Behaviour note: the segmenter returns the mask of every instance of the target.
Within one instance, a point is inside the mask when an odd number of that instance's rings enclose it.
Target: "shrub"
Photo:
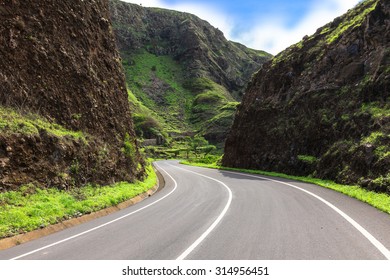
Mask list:
[[[317,158],[313,156],[305,155],[299,155],[297,156],[298,160],[299,160],[306,163],[311,164],[315,163],[317,160]]]
[[[136,151],[135,143],[133,141],[132,142],[128,133],[126,133],[123,146],[122,151],[126,157],[133,159],[135,157]]]
[[[219,102],[224,97],[220,95],[220,94],[212,92],[205,92],[207,93],[202,93],[197,95],[194,100],[193,103],[194,106],[201,104],[211,104]]]

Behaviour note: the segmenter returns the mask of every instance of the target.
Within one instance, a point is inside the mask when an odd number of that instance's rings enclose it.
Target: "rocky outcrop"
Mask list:
[[[370,0],[362,3],[341,17],[321,28],[312,36],[307,36],[299,43],[290,47],[264,66],[255,76],[250,84],[239,108],[231,131],[226,143],[223,164],[227,166],[269,170],[301,175],[308,175],[335,180],[344,183],[356,183],[373,190],[390,193],[390,114],[389,99],[390,73],[389,69],[390,53],[390,8],[388,0]]]
[[[112,30],[107,0],[87,1],[69,0],[71,1],[0,0],[0,107],[22,114],[34,114],[53,124],[59,125],[70,131],[81,131],[87,135],[87,142],[66,139],[62,136],[46,133],[45,129],[39,128],[39,133],[24,133],[22,129],[12,129],[14,119],[9,119],[0,124],[0,156],[3,160],[3,165],[0,171],[0,186],[13,187],[31,182],[47,185],[47,181],[56,181],[59,177],[74,178],[73,182],[90,183],[108,183],[121,180],[131,180],[142,175],[141,157],[135,147],[132,155],[126,155],[121,151],[126,141],[136,147],[134,131],[127,99],[126,84]],[[71,169],[72,162],[78,162],[78,176],[73,176]],[[91,163],[100,161],[99,165]],[[35,116],[31,120],[34,125]],[[84,178],[79,181],[76,177]],[[108,166],[112,167],[104,170]]]

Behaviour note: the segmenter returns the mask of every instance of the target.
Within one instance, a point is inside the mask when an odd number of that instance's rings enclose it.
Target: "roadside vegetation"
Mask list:
[[[184,159],[199,162],[212,163],[218,158],[219,158],[222,151],[215,146],[210,144],[207,140],[200,136],[196,136],[192,137],[188,136],[177,139],[168,146],[148,146],[141,149],[142,152],[148,157],[152,159]]]
[[[313,184],[337,191],[344,194],[357,199],[366,203],[386,213],[390,214],[390,197],[388,194],[369,191],[361,187],[352,185],[345,185],[339,184],[329,180],[324,180],[316,178],[299,176],[293,176],[285,174],[280,173],[257,170],[242,169],[225,167],[221,166],[220,158],[214,156],[214,162],[210,157],[209,162],[201,159],[199,160],[195,159],[183,160],[180,162],[183,164],[202,167],[231,171],[235,171],[253,174],[263,175],[267,176],[276,177],[294,180]]]
[[[117,183],[109,186],[97,186],[89,185],[79,188],[74,188],[67,190],[61,190],[54,188],[44,188],[31,184],[23,186],[18,191],[9,191],[0,193],[0,238],[10,237],[22,233],[31,231],[72,218],[77,217],[109,207],[113,206],[130,199],[145,192],[157,184],[157,177],[151,165],[147,166],[147,176],[145,180],[132,183],[124,182]]]

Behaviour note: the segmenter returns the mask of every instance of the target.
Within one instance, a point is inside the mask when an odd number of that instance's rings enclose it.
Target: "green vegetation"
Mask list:
[[[347,20],[343,20],[334,30],[330,31],[331,30],[326,28],[321,32],[324,34],[331,32],[327,36],[326,40],[328,44],[329,44],[335,41],[346,31],[352,28],[359,26],[365,21],[366,15],[375,9],[378,2],[378,0],[369,0],[362,3],[355,9],[350,10],[346,15]]]
[[[128,90],[128,94],[130,105],[132,109],[133,114],[132,115],[136,134],[139,139],[147,139],[161,137],[165,139],[169,137],[163,128],[168,126],[167,125],[164,120],[154,112],[142,104],[132,92],[129,88]]]
[[[389,118],[390,116],[390,106],[387,102],[384,106],[382,106],[377,102],[374,102],[370,103],[366,103],[362,105],[362,112],[367,112],[370,114],[371,114],[374,119],[379,119]]]
[[[189,144],[189,146],[197,158],[200,151],[201,147],[204,147],[208,145],[208,142],[202,137],[198,136],[193,138],[188,138],[190,139]]]
[[[123,146],[122,151],[125,155],[127,157],[134,160],[136,152],[136,147],[134,141],[132,141],[131,137],[126,133]]]
[[[149,157],[155,159],[173,159],[202,160],[208,159],[216,157],[220,157],[221,152],[215,145],[210,145],[208,141],[200,136],[199,135],[192,137],[184,137],[171,143],[170,147],[164,146],[147,146],[141,150]]]
[[[184,87],[187,89],[197,94],[205,91],[212,90],[215,88],[215,83],[209,79],[204,77],[202,78],[191,79],[186,81],[185,80]]]
[[[384,133],[379,131],[377,132],[373,132],[367,137],[362,140],[362,144],[375,144],[379,142],[381,140],[386,137]],[[389,135],[388,137],[390,137]]]
[[[171,149],[170,154],[176,154],[175,149],[183,150],[181,147],[177,148],[174,142],[180,141],[174,136],[196,131],[203,136],[213,131],[217,131],[220,135],[217,140],[223,142],[224,136],[231,125],[237,103],[223,86],[217,84],[208,78],[185,79],[183,67],[168,56],[158,56],[141,49],[137,54],[124,54],[123,64],[125,69],[129,88],[128,93],[131,106],[133,110],[133,117],[136,133],[139,138],[149,139],[154,138],[162,139],[168,143],[173,142],[164,149]]]
[[[0,193],[0,238],[7,237],[30,231],[53,224],[60,222],[67,219],[100,210],[104,208],[116,205],[147,191],[155,185],[157,181],[153,168],[150,165],[147,169],[147,178],[142,182],[129,183],[127,182],[122,182],[109,186],[87,186],[80,188],[75,188],[68,191],[64,191],[53,188],[49,189],[43,189],[32,184],[23,186],[17,191],[11,191]]]
[[[390,214],[390,197],[388,194],[372,192],[362,188],[358,186],[344,185],[338,184],[332,181],[327,180],[323,180],[315,178],[298,176],[293,176],[285,174],[279,173],[256,170],[241,169],[235,168],[224,167],[220,165],[219,161],[211,163],[203,163],[199,161],[181,161],[182,164],[184,164],[202,167],[218,169],[222,170],[243,172],[246,173],[263,175],[268,176],[295,180],[314,184],[330,189],[334,190],[367,203],[386,213]],[[378,181],[381,180],[381,183],[388,184],[390,181],[390,174],[385,178],[377,179]]]
[[[123,64],[129,89],[129,101],[133,104],[132,107],[138,108],[138,112],[145,116],[153,117],[159,124],[161,129],[166,133],[173,131],[183,131],[190,130],[186,120],[189,118],[191,104],[194,96],[183,86],[185,80],[183,76],[184,71],[181,65],[176,62],[169,56],[158,56],[143,49],[134,54],[126,53],[122,53],[123,59]]]
[[[49,134],[54,135],[59,137],[63,137],[67,136],[76,139],[80,139],[86,141],[85,135],[81,132],[71,131],[57,124],[50,122],[42,117],[34,114],[28,113],[19,113],[14,110],[2,107],[0,107],[0,133],[11,134],[15,133],[19,133],[29,135],[35,135],[39,134],[41,130],[45,131]]]
[[[156,148],[146,148],[147,152],[162,154],[166,152],[171,156],[180,153],[184,148],[177,141],[181,142],[181,135],[195,134],[206,137],[221,147],[228,130],[233,121],[235,111],[238,104],[224,87],[207,78],[186,79],[184,68],[169,56],[160,56],[150,53],[144,48],[135,53],[126,53],[122,54],[128,85],[128,93],[130,105],[133,110],[133,119],[137,136],[141,139],[159,139],[159,143],[163,142],[166,147]]]
[[[140,138],[147,138],[145,139],[155,138],[161,136],[162,138],[163,133],[161,130],[161,126],[159,122],[155,119],[149,115],[139,114],[135,113],[134,115],[133,113],[133,119],[136,135]]]
[[[315,163],[317,160],[317,158],[313,156],[305,155],[299,155],[297,156],[298,160],[299,160],[306,163],[311,164]]]
[[[196,96],[193,102],[194,107],[201,104],[209,104],[218,103],[224,97],[219,94],[211,91],[212,92],[207,92],[199,94]]]
[[[386,134],[380,131],[375,131],[377,132],[373,132],[368,136],[362,139],[361,144],[364,145],[372,145],[374,148],[374,153],[378,158],[381,162],[381,160],[390,159],[390,146],[387,144],[390,143],[390,134]]]
[[[186,87],[191,88],[192,92],[196,95],[193,101],[191,111],[192,115],[191,118],[191,122],[196,125],[194,126],[204,133],[206,132],[206,128],[215,121],[213,119],[222,113],[222,112],[226,111],[235,106],[233,105],[238,103],[234,101],[225,88],[206,78],[198,78],[186,83]],[[230,127],[231,123],[228,123],[225,129]]]
[[[316,39],[316,36],[321,36],[321,39],[317,40],[319,42],[314,46],[310,47],[309,52],[319,58],[322,56],[325,46],[333,43],[339,39],[345,32],[361,25],[362,25],[367,15],[375,9],[379,0],[366,0],[361,3],[355,8],[349,11],[343,16],[339,18],[340,22],[336,24],[336,27],[332,27],[333,23],[328,24],[322,28],[318,35],[309,36],[305,36],[303,40],[291,46],[284,51],[275,56],[272,61],[272,67],[274,67],[280,63],[283,63],[283,61],[288,61],[295,57],[297,51],[301,49],[310,42]]]
[[[241,103],[237,102],[229,102],[227,103],[219,109],[222,111],[233,111],[235,112],[237,108],[237,106]]]

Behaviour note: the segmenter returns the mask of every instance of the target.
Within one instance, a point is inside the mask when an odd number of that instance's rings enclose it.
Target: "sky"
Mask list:
[[[358,4],[362,0],[197,0],[121,0],[137,4],[141,4],[146,7],[157,7],[170,9],[194,14],[208,22],[222,31],[227,39],[242,43],[248,47],[260,50],[264,50],[275,55],[289,46],[298,42],[306,35],[311,35],[320,27],[331,21],[335,18],[343,14]]]

